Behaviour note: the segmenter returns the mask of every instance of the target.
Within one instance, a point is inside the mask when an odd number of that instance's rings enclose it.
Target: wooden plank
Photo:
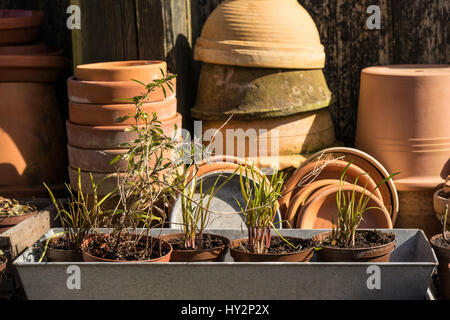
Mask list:
[[[394,63],[398,64],[413,63],[448,64],[450,57],[450,36],[448,16],[449,16],[450,2],[447,0],[436,0],[432,1],[416,0],[411,0],[406,3],[402,1],[392,1],[393,9],[394,32],[395,46]]]

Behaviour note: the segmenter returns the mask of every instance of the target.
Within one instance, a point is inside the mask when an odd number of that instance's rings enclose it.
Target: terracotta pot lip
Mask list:
[[[168,242],[157,237],[152,237],[159,240],[168,245],[170,249],[168,253],[160,257],[148,260],[140,260],[136,261],[128,260],[117,260],[107,259],[99,257],[92,255],[85,250],[85,248],[88,242],[92,241],[93,237],[91,237],[84,240],[81,246],[81,249],[82,253],[97,260],[105,262],[115,262],[113,263],[121,262],[138,263],[142,263],[155,262],[161,259],[170,255],[173,251],[173,250],[172,246]],[[104,234],[101,236],[111,236],[108,234]],[[149,236],[147,237],[151,237],[153,236]]]
[[[88,85],[99,85],[112,87],[112,86],[116,87],[117,86],[133,86],[145,88],[142,85],[134,81],[128,80],[130,81],[105,81],[85,80],[81,80],[76,77],[76,75],[71,75],[73,76],[68,77],[67,81],[72,83],[76,83]],[[167,75],[169,76],[173,75],[173,73],[168,72]],[[177,79],[175,77],[172,81]]]
[[[369,75],[374,76],[382,76],[384,77],[388,76],[397,77],[416,77],[439,76],[450,76],[450,65],[440,64],[400,64],[396,65],[373,66],[362,69],[361,74]]]
[[[98,104],[82,103],[71,101],[69,101],[69,104],[76,106],[84,107],[89,108],[109,108],[116,109],[135,108],[135,104],[122,103],[120,104]],[[160,101],[145,102],[141,105],[143,105],[143,107],[149,106],[147,107],[152,107],[163,104],[167,104],[174,103],[177,99],[175,95],[171,95],[173,96],[169,96],[165,99]],[[162,120],[164,121],[169,120],[171,119],[165,119],[167,120]]]
[[[25,214],[18,215],[14,215],[10,216],[0,215],[0,220],[3,220],[9,218],[21,217],[30,216],[37,214],[37,211],[33,211],[33,212]]]
[[[396,241],[396,238],[390,242],[383,245],[376,246],[367,248],[344,248],[334,247],[322,245],[317,245],[317,247],[321,247],[326,248],[331,250],[335,250],[343,252],[353,252],[370,251],[378,249],[383,249],[390,246],[395,245]],[[326,236],[331,234],[331,230],[330,232],[326,232],[318,233],[311,238],[315,241],[321,241],[317,239],[320,236]],[[377,229],[357,229],[356,232],[365,231],[373,231]],[[383,232],[385,231],[380,231]]]
[[[450,248],[445,247],[437,243],[436,244],[436,240],[442,236],[442,233],[439,233],[430,238],[430,243],[434,246],[444,250],[450,251]],[[450,237],[450,231],[448,231],[447,230],[446,235]]]
[[[0,55],[0,67],[5,68],[42,68],[60,68],[62,69],[66,67],[68,62],[68,59],[64,57],[56,55]]]
[[[131,68],[134,69],[145,67],[150,65],[165,64],[165,61],[153,60],[129,60],[125,61],[102,62],[86,64],[80,65],[75,68],[83,70],[122,70]]]
[[[100,152],[119,153],[125,153],[129,150],[125,149],[93,149],[80,147],[74,146],[69,143],[67,145],[68,148],[86,152]]]
[[[210,233],[204,233],[204,235],[208,235],[220,238],[227,241],[227,244],[212,248],[198,250],[186,249],[173,249],[174,252],[179,252],[194,253],[198,253],[207,252],[219,249],[225,248],[230,245],[232,241],[228,238],[224,236],[219,235]],[[173,237],[177,236],[179,237],[185,235],[181,233],[178,233],[174,234],[167,234],[159,236],[160,239],[164,240],[164,237],[175,236]],[[169,242],[166,240],[165,240],[165,241]]]
[[[247,252],[237,249],[237,245],[239,242],[239,244],[243,242],[248,242],[248,238],[240,238],[232,241],[230,245],[230,250],[233,250],[247,255],[256,256],[270,256],[274,257],[289,256],[307,252],[315,249],[313,248],[315,247],[305,249],[295,252],[277,254],[275,253],[264,253],[260,254],[260,253]],[[305,239],[297,237],[286,236],[285,238],[293,238],[305,240],[307,239]],[[281,238],[278,236],[274,236],[271,238]]]
[[[25,28],[35,26],[42,25],[44,22],[44,12],[37,10],[30,10],[8,9],[0,9],[0,30],[17,29]],[[2,13],[7,13],[18,14],[11,17],[3,17]]]

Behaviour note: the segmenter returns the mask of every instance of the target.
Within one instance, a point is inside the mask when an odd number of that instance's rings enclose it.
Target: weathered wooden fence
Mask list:
[[[222,0],[0,0],[0,8],[23,8],[44,10],[47,15],[47,23],[44,29],[44,39],[51,44],[64,48],[74,65],[100,61],[143,59],[163,59],[167,61],[170,71],[178,74],[178,108],[184,117],[184,127],[190,127],[191,121],[189,111],[195,100],[200,63],[193,61],[193,46],[209,14]],[[325,73],[329,86],[336,98],[336,102],[331,108],[335,123],[337,136],[348,145],[352,145],[355,131],[360,73],[361,69],[369,65],[419,63],[449,64],[450,48],[450,35],[448,25],[450,0],[299,0],[312,16],[319,29],[322,41],[326,48],[327,59]],[[70,31],[65,25],[69,15],[65,12],[71,3],[81,7],[81,30]],[[366,23],[368,18],[367,7],[377,5],[381,10],[381,29],[368,30]],[[64,82],[60,82],[61,98],[64,104]]]

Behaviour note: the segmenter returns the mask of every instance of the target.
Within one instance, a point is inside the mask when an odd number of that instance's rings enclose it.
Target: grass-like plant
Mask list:
[[[331,244],[334,245],[338,243],[348,246],[355,247],[355,240],[356,230],[362,221],[364,213],[371,209],[382,210],[380,207],[369,207],[368,204],[372,196],[374,191],[398,173],[395,173],[384,179],[379,183],[369,195],[366,195],[367,183],[362,190],[364,190],[359,198],[356,191],[357,183],[360,177],[361,176],[356,177],[352,192],[348,193],[343,190],[346,178],[346,173],[352,162],[349,162],[342,173],[339,182],[339,189],[336,195],[337,209],[337,220],[335,225],[334,218],[332,221],[333,225],[331,233]],[[361,175],[365,175],[369,173],[364,173]]]
[[[449,204],[447,203],[445,207],[445,211],[443,215],[441,220],[442,226],[442,237],[445,242],[449,244],[450,244],[450,238],[447,237],[447,231],[446,233],[447,225],[447,220],[449,208]]]
[[[292,246],[293,246],[279,234],[274,225],[273,222],[278,210],[278,198],[280,197],[284,179],[284,173],[275,171],[270,180],[265,175],[258,172],[253,165],[240,166],[240,176],[241,192],[245,203],[237,202],[241,210],[245,216],[245,221],[248,231],[248,250],[255,253],[267,253],[271,245],[272,229],[284,240]]]

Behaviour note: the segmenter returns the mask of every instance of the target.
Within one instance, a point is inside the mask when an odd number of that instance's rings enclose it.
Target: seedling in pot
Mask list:
[[[277,230],[273,222],[279,207],[278,200],[281,194],[284,180],[284,173],[275,171],[269,180],[264,174],[260,172],[252,165],[240,166],[240,176],[241,192],[244,200],[244,204],[235,199],[245,216],[245,221],[248,231],[248,238],[235,240],[232,245],[231,254],[236,261],[307,261],[312,257],[314,245],[312,241],[298,238],[288,237],[283,237]],[[278,236],[272,237],[272,231],[276,232]]]

